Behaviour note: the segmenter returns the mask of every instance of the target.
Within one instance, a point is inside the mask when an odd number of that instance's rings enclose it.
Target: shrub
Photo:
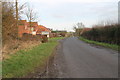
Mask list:
[[[112,44],[119,44],[120,42],[120,25],[116,24],[117,25],[110,25],[102,27],[95,27],[93,28],[89,31],[84,32],[81,36],[82,36],[90,40],[96,40],[94,41],[104,42]]]

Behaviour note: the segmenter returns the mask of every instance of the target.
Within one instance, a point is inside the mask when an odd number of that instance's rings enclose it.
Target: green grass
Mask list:
[[[99,45],[105,47],[110,48],[114,50],[117,50],[118,52],[118,47],[120,47],[120,46],[113,44],[111,44],[100,42],[95,41],[86,39],[82,37],[80,37],[80,40],[84,41],[88,43]]]
[[[49,57],[51,54],[52,56],[52,53],[55,47],[58,43],[57,40],[61,39],[64,37],[59,37],[57,38],[51,38],[49,42],[45,43],[43,43],[35,47],[34,47],[30,50],[24,51],[26,50],[21,50],[16,53],[17,54],[10,55],[10,58],[3,61],[2,66],[3,69],[1,70],[3,70],[2,73],[3,78],[16,78],[24,76],[31,72],[35,72],[34,71],[37,67],[45,65],[45,63]]]

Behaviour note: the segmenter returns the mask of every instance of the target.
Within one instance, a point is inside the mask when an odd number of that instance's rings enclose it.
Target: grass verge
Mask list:
[[[93,44],[98,45],[105,47],[110,48],[114,50],[118,50],[116,51],[120,50],[118,49],[120,46],[113,44],[111,44],[100,42],[95,41],[86,39],[87,38],[80,37],[80,40],[85,41],[85,42]]]
[[[52,53],[55,47],[58,43],[57,40],[62,39],[63,39],[63,37],[60,37],[56,38],[51,38],[49,42],[40,44],[41,45],[36,46],[29,50],[25,51],[26,50],[21,50],[16,53],[17,54],[9,55],[12,56],[8,59],[5,59],[2,63],[2,74],[3,78],[18,78],[26,75],[31,72],[35,70],[36,67],[44,65],[46,60],[47,60]]]

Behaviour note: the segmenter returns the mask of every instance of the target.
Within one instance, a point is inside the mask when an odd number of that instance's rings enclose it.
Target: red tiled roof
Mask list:
[[[44,26],[42,25],[37,26],[41,29],[41,30],[50,32],[50,30]]]
[[[91,30],[91,28],[85,28],[82,30],[87,31]]]
[[[30,26],[30,24],[33,28],[34,27],[38,26],[38,23],[36,22],[27,22],[27,25]]]
[[[25,22],[26,22],[26,20],[20,20],[18,21]]]
[[[25,20],[19,20],[19,25],[23,24],[24,26],[26,22],[27,24],[27,21]]]
[[[91,28],[85,28],[81,31],[81,35],[82,34],[87,31],[91,30]]]
[[[39,34],[43,31],[47,31],[50,32],[50,30],[44,26],[42,25],[38,25],[37,30],[38,35]]]
[[[37,22],[28,22],[28,24],[38,25]]]

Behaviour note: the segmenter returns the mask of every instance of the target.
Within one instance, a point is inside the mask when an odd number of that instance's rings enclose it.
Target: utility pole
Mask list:
[[[2,2],[0,0],[0,61],[2,62]],[[1,62],[0,65],[0,79],[2,79],[2,64]]]
[[[18,34],[18,1],[16,0],[15,4],[16,3],[15,7],[16,5],[16,29],[17,29],[16,33],[16,37],[17,39],[19,35]]]
[[[118,3],[118,24],[120,24],[120,0]]]

